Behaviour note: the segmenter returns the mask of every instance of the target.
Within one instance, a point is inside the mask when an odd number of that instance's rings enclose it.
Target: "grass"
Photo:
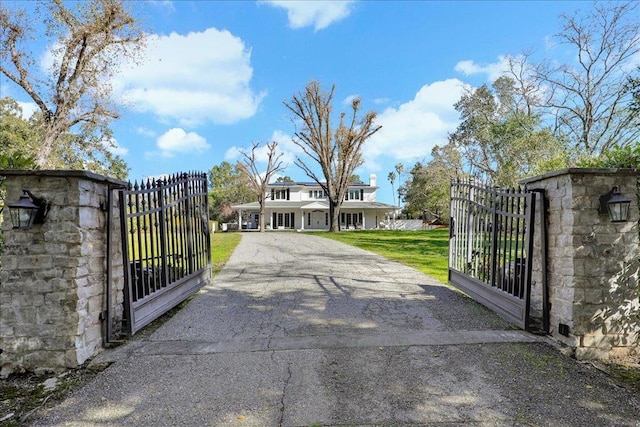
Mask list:
[[[241,233],[230,233],[215,233],[211,235],[212,263],[212,274],[215,276],[223,267],[241,240]]]
[[[397,261],[414,268],[444,283],[448,282],[448,261],[449,233],[448,229],[435,229],[437,230],[417,231],[374,230],[334,233],[321,232],[317,235],[344,243],[379,254],[389,259]]]

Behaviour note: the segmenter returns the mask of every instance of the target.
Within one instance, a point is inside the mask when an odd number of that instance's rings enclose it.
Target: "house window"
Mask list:
[[[272,199],[275,200],[289,200],[289,189],[273,190],[272,188]]]
[[[361,191],[357,189],[352,189],[354,190],[348,190],[348,192],[345,198],[347,200],[361,200]]]
[[[314,199],[321,199],[325,198],[325,195],[324,190],[309,190],[309,198]]]
[[[327,213],[325,213],[325,226],[328,226],[329,224],[329,214]]]
[[[306,225],[310,226],[311,224],[311,213],[308,213],[308,224]]]

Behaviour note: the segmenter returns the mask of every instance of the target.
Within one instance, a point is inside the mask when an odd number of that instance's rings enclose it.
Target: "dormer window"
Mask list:
[[[309,190],[309,198],[312,199],[324,199],[325,197],[325,195],[324,190]]]
[[[363,190],[361,189],[350,189],[346,195],[345,196],[345,200],[363,200]]]
[[[271,196],[272,200],[290,200],[290,190],[288,189],[281,189],[275,190],[277,189],[272,189],[271,192]]]

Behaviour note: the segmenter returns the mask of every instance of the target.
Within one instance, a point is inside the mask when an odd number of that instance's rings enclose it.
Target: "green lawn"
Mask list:
[[[383,230],[359,231],[334,233],[324,232],[315,234],[319,236],[332,239],[357,247],[379,254],[389,259],[397,261],[414,268],[445,283],[448,281],[448,259],[449,229],[438,229],[426,231],[405,231]]]
[[[212,257],[212,273],[214,277],[222,268],[231,255],[241,239],[241,234],[236,232],[232,233],[225,233],[219,232],[211,235]]]

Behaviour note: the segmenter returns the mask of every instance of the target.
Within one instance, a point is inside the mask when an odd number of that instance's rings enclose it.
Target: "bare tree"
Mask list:
[[[640,134],[640,129],[634,124],[634,117],[629,108],[633,98],[631,91],[625,82],[635,59],[640,53],[640,18],[638,2],[621,3],[598,2],[588,14],[561,15],[563,29],[556,37],[560,44],[574,49],[575,62],[559,64],[552,62],[538,65],[532,73],[547,90],[547,99],[543,106],[555,113],[558,135],[568,137],[572,144],[588,155],[596,155],[606,151],[614,145],[624,146],[635,142]]]
[[[25,91],[40,109],[42,116],[42,140],[34,157],[38,167],[50,167],[50,158],[57,145],[70,143],[71,138],[63,138],[72,128],[79,127],[83,133],[107,133],[107,123],[118,116],[110,101],[111,91],[110,78],[123,58],[135,58],[144,42],[143,33],[137,26],[134,18],[126,8],[127,4],[124,0],[95,0],[73,3],[74,9],[66,6],[64,0],[53,0],[42,4],[35,10],[44,14],[43,19],[47,26],[46,38],[55,42],[51,47],[52,63],[47,71],[50,75],[43,79],[39,76],[35,58],[31,57],[24,44],[29,37],[33,37],[33,29],[30,25],[34,18],[23,11],[10,10],[0,5],[0,72]],[[95,138],[90,150],[100,149],[108,138]]]
[[[265,203],[267,196],[267,189],[269,182],[274,175],[285,168],[282,163],[283,152],[277,152],[277,142],[266,143],[267,167],[265,171],[261,173],[258,166],[258,151],[260,148],[260,143],[253,143],[250,153],[242,150],[243,160],[236,165],[238,169],[246,179],[249,186],[257,197],[260,209],[259,218],[259,226],[260,232],[265,232],[265,221],[264,217]]]
[[[357,98],[351,102],[351,114],[348,119],[345,113],[341,113],[339,123],[335,130],[331,127],[332,103],[335,85],[327,92],[322,91],[319,82],[311,81],[302,92],[293,96],[290,102],[283,103],[293,113],[294,123],[297,128],[293,142],[301,148],[311,161],[306,161],[297,156],[295,163],[312,179],[320,185],[328,196],[330,216],[330,231],[339,231],[339,213],[351,178],[355,169],[363,163],[362,146],[367,139],[382,127],[374,126],[375,112],[367,112],[362,119],[358,120],[361,101]],[[321,173],[316,173],[312,167],[313,162],[320,167]],[[302,122],[299,129],[296,120]]]

